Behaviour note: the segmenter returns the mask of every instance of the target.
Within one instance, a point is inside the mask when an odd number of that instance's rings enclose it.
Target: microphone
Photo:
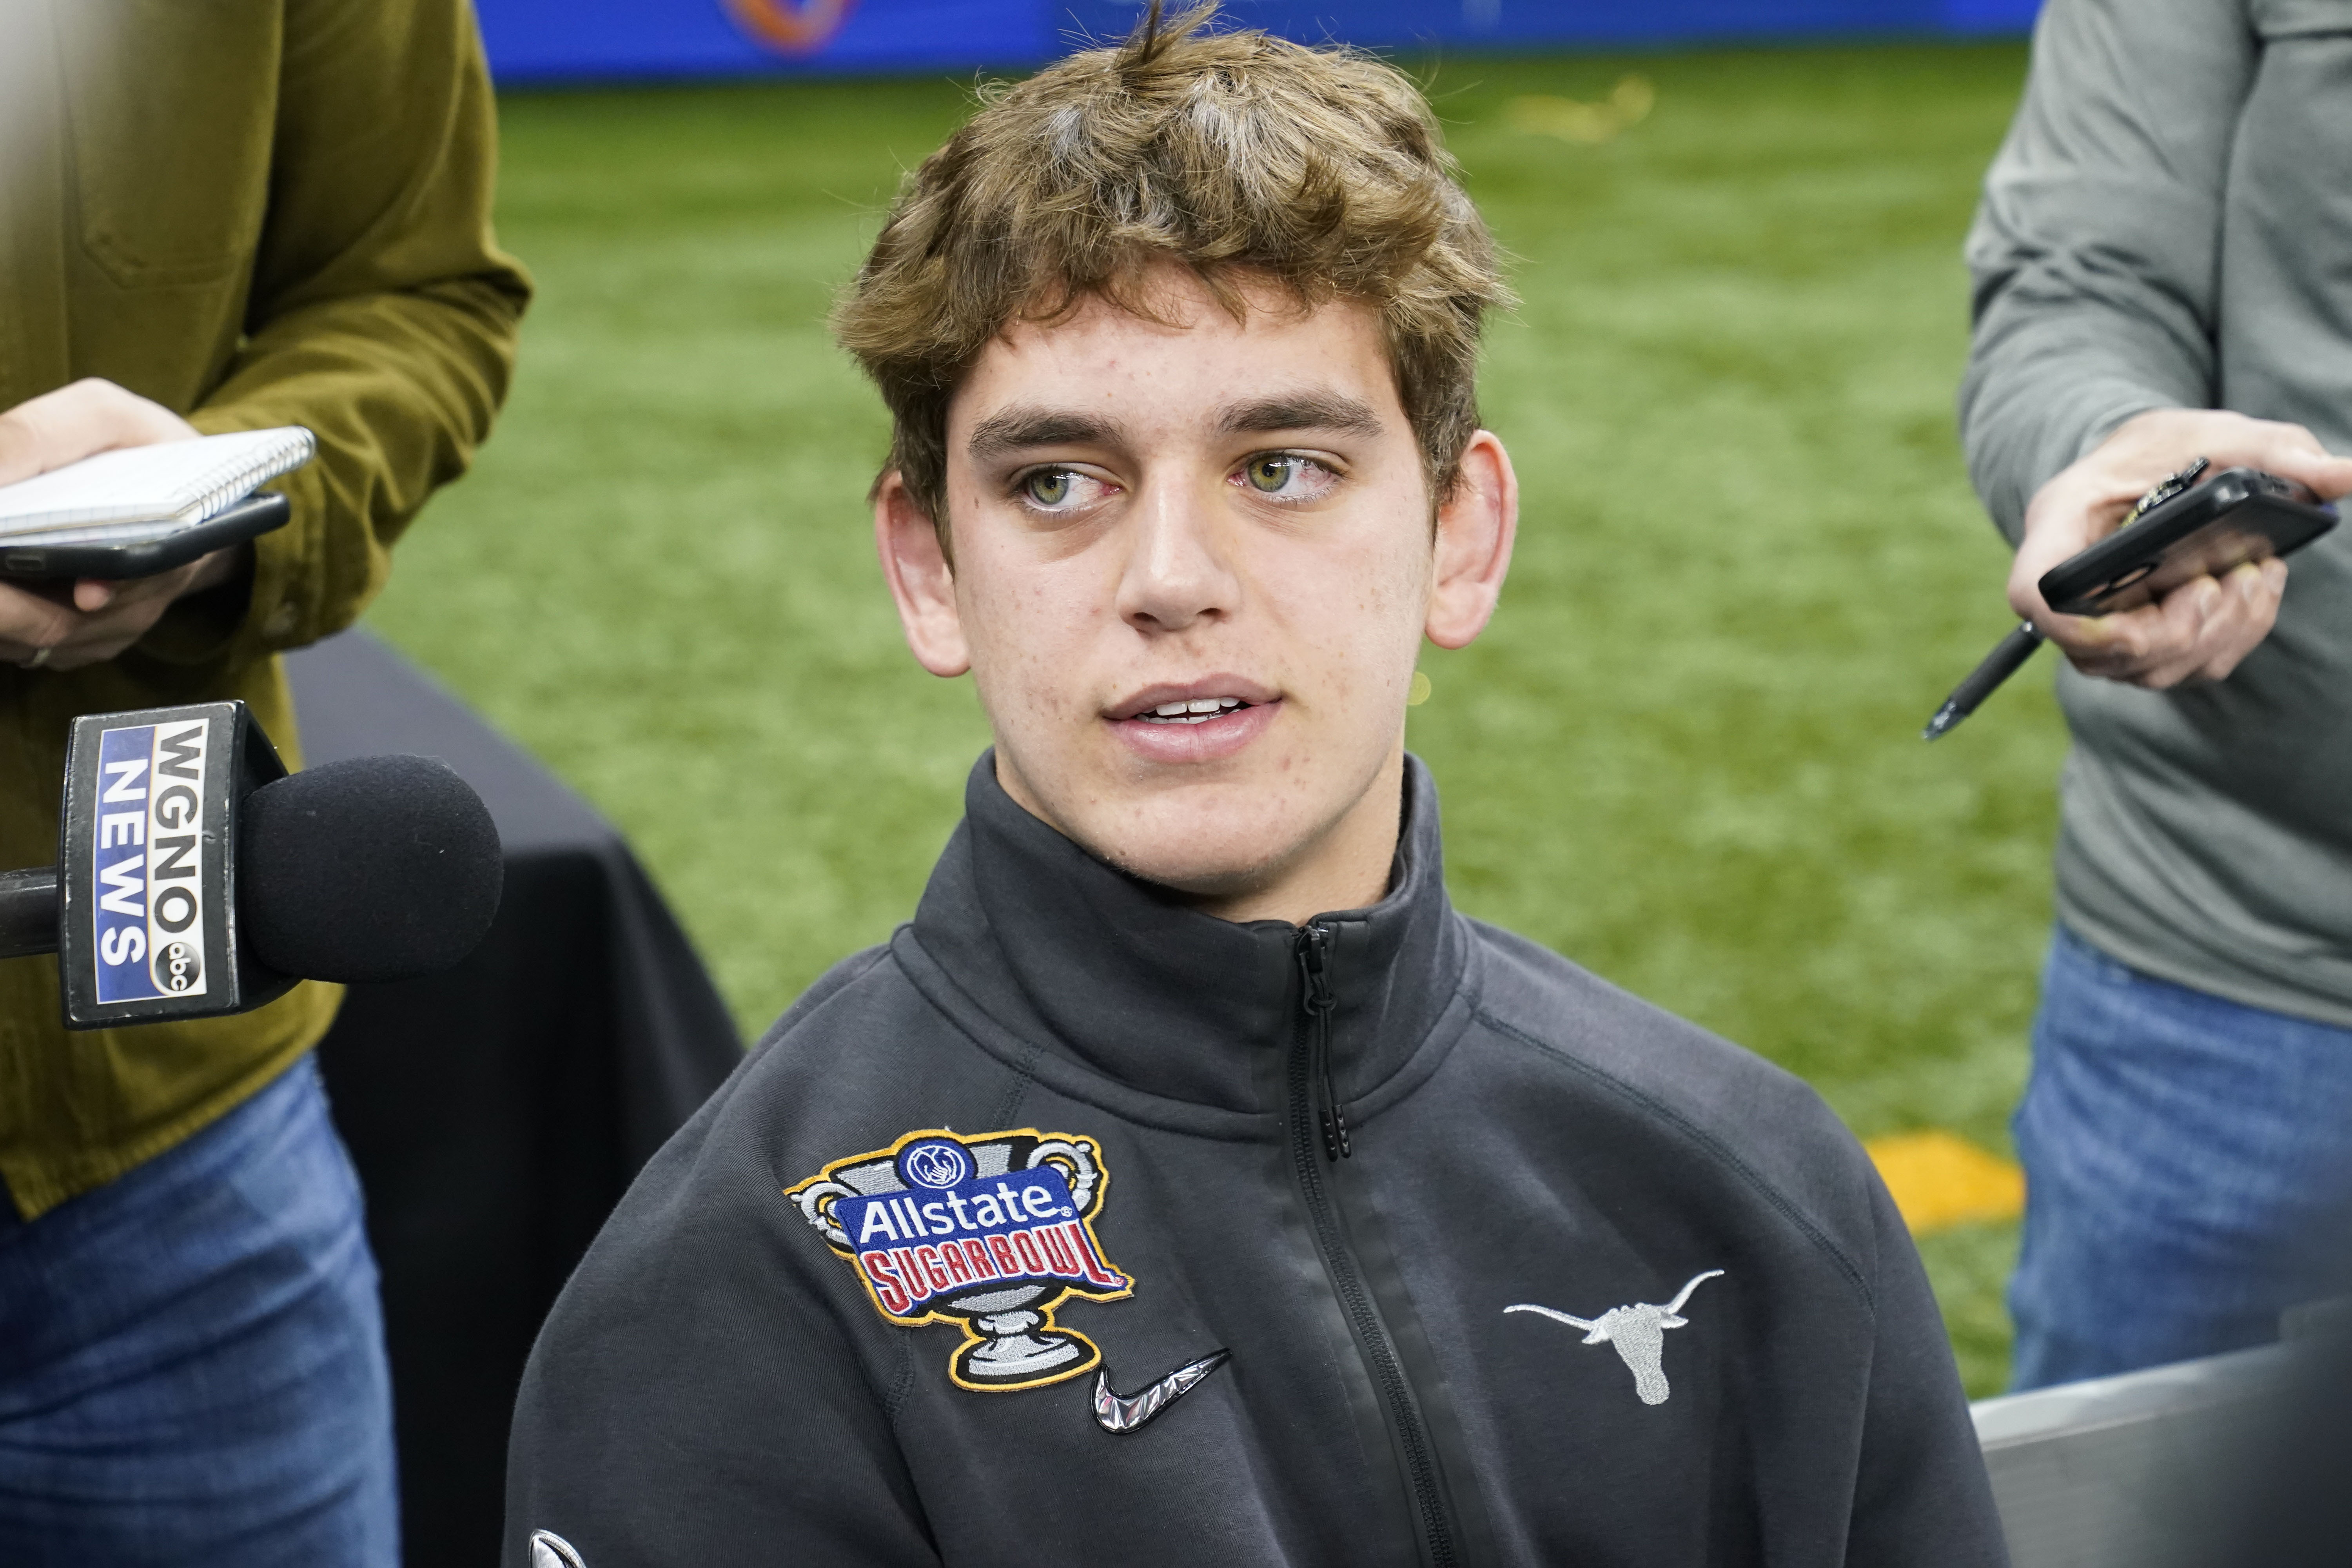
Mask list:
[[[289,776],[242,701],[77,718],[67,766],[59,866],[0,874],[0,958],[58,952],[66,1026],[84,1028],[247,1011],[280,994],[300,978],[349,982],[392,981],[436,972],[460,963],[486,934],[499,906],[504,866],[496,827],[478,796],[445,763],[415,755],[351,758]]]

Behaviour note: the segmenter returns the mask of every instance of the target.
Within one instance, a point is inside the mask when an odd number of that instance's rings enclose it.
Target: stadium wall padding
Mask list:
[[[1083,39],[1123,36],[1141,9],[1135,0],[476,0],[493,71],[502,85],[761,76],[864,76],[944,73],[1036,66]],[[1224,0],[1227,17],[1306,40],[1335,39],[1382,49],[1512,49],[1652,47],[1715,42],[2021,34],[2030,28],[2039,0]]]

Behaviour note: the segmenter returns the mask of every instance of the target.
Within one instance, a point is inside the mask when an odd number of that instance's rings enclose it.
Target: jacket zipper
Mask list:
[[[1297,945],[1304,983],[1303,1004],[1315,1026],[1308,1070],[1311,1088],[1318,1093],[1318,1122],[1327,1160],[1351,1157],[1351,1146],[1344,1111],[1334,1087],[1329,1057],[1329,1018],[1335,1005],[1328,970],[1328,930],[1311,923],[1302,929]]]
[[[1311,921],[1301,930],[1295,946],[1304,984],[1302,1005],[1309,1022],[1292,1047],[1287,1067],[1288,1131],[1294,1172],[1325,1266],[1397,1432],[1423,1539],[1434,1568],[1454,1568],[1459,1561],[1432,1443],[1390,1337],[1343,1233],[1332,1195],[1325,1185],[1325,1165],[1352,1155],[1345,1119],[1335,1089],[1329,1058],[1330,1016],[1335,1005],[1328,966],[1331,931]]]

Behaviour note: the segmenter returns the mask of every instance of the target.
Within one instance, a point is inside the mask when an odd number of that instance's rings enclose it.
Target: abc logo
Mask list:
[[[184,942],[174,941],[166,943],[157,951],[151,967],[152,975],[159,989],[168,994],[184,993],[195,986],[202,978],[202,961],[200,955]]]
[[[929,1140],[911,1145],[900,1155],[900,1169],[906,1180],[916,1185],[935,1190],[949,1188],[966,1179],[972,1170],[970,1155],[959,1145],[948,1140]]]

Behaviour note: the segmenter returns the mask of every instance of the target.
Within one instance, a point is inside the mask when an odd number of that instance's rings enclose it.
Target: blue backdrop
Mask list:
[[[476,0],[495,74],[506,83],[767,74],[841,75],[947,71],[1035,65],[1066,49],[1076,37],[1122,36],[1140,10],[1135,0]],[[1337,38],[1368,47],[1512,48],[1838,37],[1948,36],[2023,32],[2032,23],[2039,0],[1225,0],[1225,16],[1304,39]]]

